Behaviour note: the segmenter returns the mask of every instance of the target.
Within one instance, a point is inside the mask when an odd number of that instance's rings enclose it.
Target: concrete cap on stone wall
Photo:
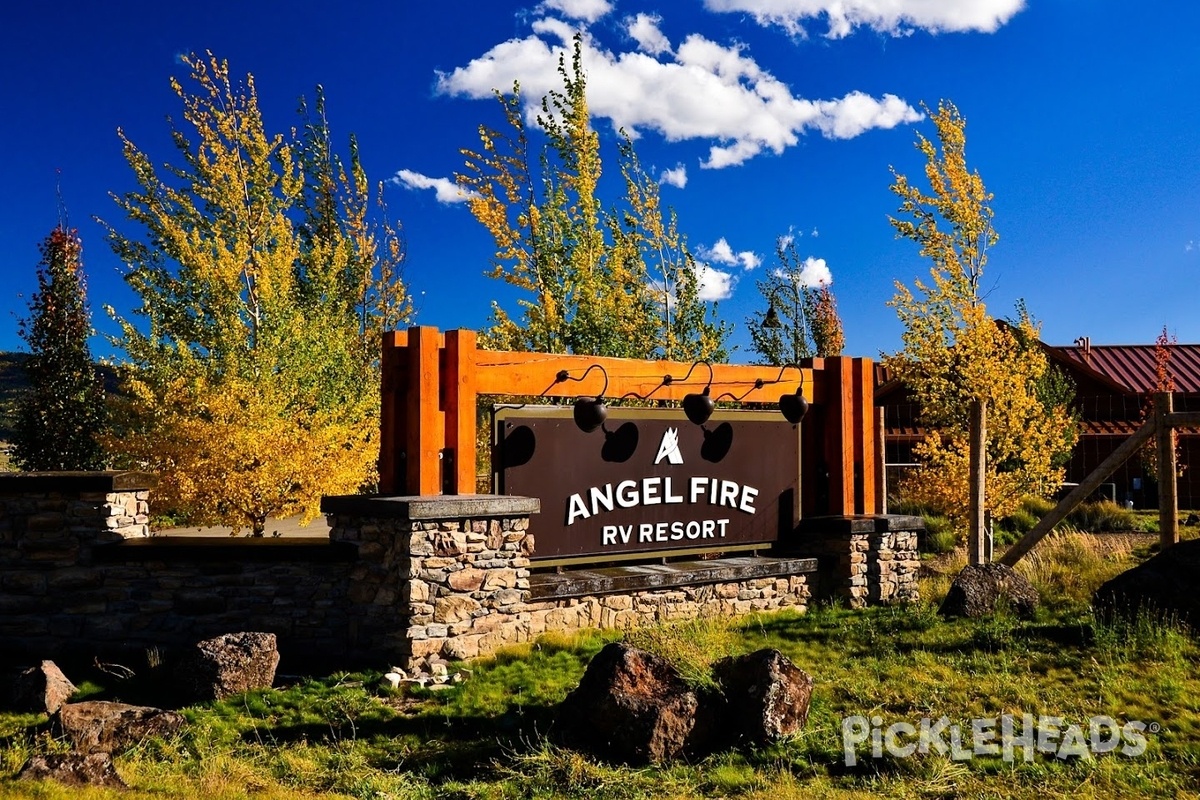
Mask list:
[[[0,475],[0,494],[19,494],[41,492],[57,492],[64,493],[121,492],[153,489],[158,483],[158,477],[151,473],[135,471],[114,471],[19,472]]]
[[[438,495],[416,496],[347,495],[322,497],[321,513],[337,515],[351,515],[369,518],[403,518],[411,520],[421,520],[524,516],[540,512],[540,500],[535,498],[501,495]]]
[[[911,515],[855,515],[853,516],[827,516],[807,517],[800,520],[797,531],[802,534],[867,534],[925,530],[923,517]]]

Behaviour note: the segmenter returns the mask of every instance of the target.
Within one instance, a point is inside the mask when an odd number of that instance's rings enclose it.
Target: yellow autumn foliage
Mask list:
[[[227,63],[209,56],[185,59],[195,91],[171,81],[184,107],[184,127],[172,131],[184,164],[160,170],[122,133],[125,155],[140,188],[116,199],[128,218],[145,230],[141,236],[127,236],[109,226],[109,242],[128,269],[126,279],[141,299],[142,324],[123,318],[120,345],[128,356],[114,430],[105,443],[123,463],[159,473],[156,507],[177,512],[194,524],[225,525],[262,535],[268,517],[300,514],[306,522],[318,514],[321,495],[352,493],[373,482],[378,451],[379,386],[377,357],[380,332],[409,314],[408,297],[396,271],[403,254],[395,231],[384,223],[381,234],[366,218],[367,183],[353,147],[349,171],[331,155],[319,89],[316,121],[292,138],[266,133],[252,76],[241,87],[231,81]]]
[[[714,320],[714,311],[700,298],[696,267],[673,214],[662,207],[658,183],[647,175],[635,155],[630,138],[622,133],[618,143],[625,194],[619,207],[605,209],[598,193],[603,168],[600,135],[591,127],[582,59],[582,39],[577,35],[569,65],[564,54],[558,64],[563,89],[552,90],[542,100],[537,129],[527,129],[519,84],[508,94],[496,92],[505,120],[503,131],[481,125],[479,150],[462,150],[466,164],[456,180],[466,193],[469,211],[491,234],[496,246],[489,275],[521,290],[516,314],[493,302],[491,326],[480,339],[482,345],[493,349],[588,354],[638,358],[723,359],[729,327]]]
[[[965,152],[965,121],[953,105],[944,101],[932,115],[940,147],[918,134],[917,148],[926,159],[925,173],[931,188],[927,194],[896,171],[892,191],[901,198],[900,218],[891,220],[898,237],[914,240],[933,263],[928,281],[916,280],[912,289],[898,281],[892,304],[904,326],[902,351],[885,359],[885,364],[908,386],[920,408],[926,438],[914,449],[922,466],[901,488],[906,498],[934,507],[957,521],[965,521],[969,511],[969,408],[973,401],[986,405],[987,459],[985,510],[998,518],[1012,513],[1025,495],[1048,495],[1062,482],[1061,456],[1073,446],[1075,425],[1066,403],[1045,402],[1038,390],[1050,367],[1038,341],[1038,328],[1026,312],[1011,326],[992,319],[978,293],[989,249],[999,239],[992,225],[991,196],[979,175],[967,167]]]

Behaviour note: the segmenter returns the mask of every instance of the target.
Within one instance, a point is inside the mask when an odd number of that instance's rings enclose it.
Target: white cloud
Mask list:
[[[560,13],[569,18],[582,20],[591,23],[606,15],[612,8],[611,3],[606,0],[542,0],[537,9],[543,13],[548,11]]]
[[[628,34],[637,42],[639,49],[643,52],[653,56],[671,52],[672,48],[670,42],[658,27],[662,19],[657,16],[640,13],[626,21]]]
[[[412,189],[434,189],[437,202],[444,204],[451,204],[465,202],[472,197],[472,193],[467,192],[450,179],[446,178],[434,178],[406,169],[402,169],[392,178],[390,182]]]
[[[814,227],[810,234],[813,238],[817,238],[819,237],[819,233],[818,229]]]
[[[833,281],[832,275],[825,259],[810,257],[805,258],[798,273],[795,273],[795,279],[800,286],[809,287],[817,287],[823,285],[832,285]],[[778,267],[773,274],[777,277],[788,279],[792,276]]]
[[[682,164],[678,164],[675,168],[663,170],[660,175],[659,180],[659,184],[669,185],[681,189],[685,188],[688,180],[686,167]]]
[[[699,300],[713,302],[726,299],[732,295],[733,287],[736,281],[731,273],[717,269],[706,264],[697,262],[694,268],[698,283],[697,295]]]
[[[798,143],[800,135],[812,129],[831,139],[852,138],[872,128],[887,128],[921,119],[922,115],[894,94],[877,99],[856,90],[839,99],[810,100],[795,96],[787,85],[759,66],[739,44],[726,46],[691,33],[674,51],[661,58],[642,52],[616,53],[602,48],[585,31],[583,41],[583,58],[588,77],[589,112],[636,136],[640,127],[656,131],[669,141],[706,140],[714,142],[701,168],[720,168],[738,165],[764,152],[779,154]],[[537,116],[539,99],[561,83],[557,71],[559,56],[566,52],[575,29],[562,20],[543,18],[533,23],[533,35],[500,43],[464,66],[437,75],[437,91],[448,95],[490,100],[494,88],[506,89],[519,79],[527,102],[526,113],[530,122]]]
[[[836,39],[849,35],[855,28],[864,26],[894,36],[907,35],[917,28],[933,33],[975,31],[991,33],[1006,23],[1025,6],[1024,0],[705,0],[705,5],[710,11],[750,13],[761,25],[778,25],[794,35],[807,36],[803,22],[824,17],[827,21],[828,29],[824,36]]]
[[[735,252],[723,236],[710,247],[699,246],[696,253],[703,259],[727,266],[740,266],[746,270],[753,270],[761,264],[761,258],[752,251]]]

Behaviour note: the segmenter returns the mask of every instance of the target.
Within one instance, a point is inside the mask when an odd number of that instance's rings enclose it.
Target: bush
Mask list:
[[[1057,504],[1053,501],[1045,498],[1034,496],[1027,496],[1022,501],[1021,506],[1021,510],[1026,512],[1039,519],[1049,513]]]
[[[686,683],[694,688],[714,690],[718,688],[710,666],[720,658],[743,654],[740,637],[731,620],[725,617],[701,617],[633,629],[625,635],[626,643],[664,658],[676,668]]]
[[[940,515],[925,516],[925,534],[922,541],[921,550],[928,553],[941,554],[953,551],[958,543],[958,536],[949,519]]]
[[[1016,567],[1036,588],[1044,601],[1052,605],[1086,607],[1099,586],[1128,567],[1128,550],[1118,548],[1101,537],[1079,532],[1061,532],[1057,530],[1037,545]]]
[[[1142,529],[1137,515],[1109,500],[1092,502],[1082,504],[1069,514],[1066,521],[1069,525],[1079,531],[1092,533],[1111,532],[1135,532]]]

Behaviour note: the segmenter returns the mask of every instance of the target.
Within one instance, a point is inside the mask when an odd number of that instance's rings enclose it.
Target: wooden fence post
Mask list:
[[[969,484],[968,553],[970,565],[979,565],[988,561],[988,556],[985,508],[986,492],[986,402],[976,399],[970,403],[970,418],[969,445],[970,449]]]
[[[1163,549],[1179,542],[1176,449],[1176,432],[1168,421],[1168,415],[1173,413],[1173,395],[1167,391],[1155,394],[1154,402],[1157,444],[1160,544]]]

